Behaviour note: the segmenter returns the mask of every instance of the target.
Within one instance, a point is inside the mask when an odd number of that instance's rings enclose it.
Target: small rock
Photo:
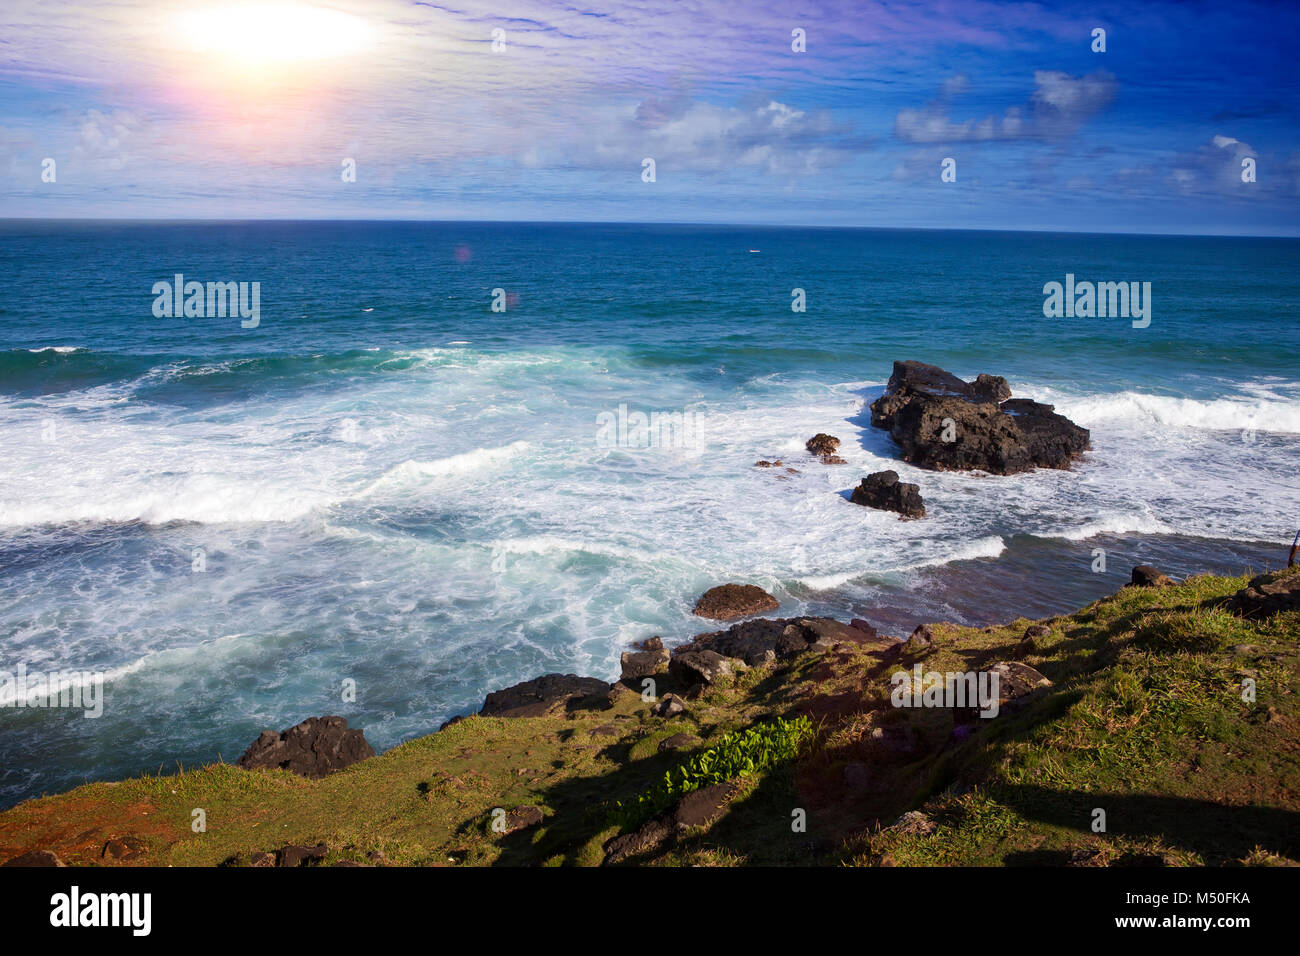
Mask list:
[[[145,854],[147,847],[143,840],[135,836],[126,836],[108,840],[103,847],[101,853],[101,858],[117,860],[129,860],[137,858]]]
[[[687,708],[680,697],[670,693],[664,695],[651,710],[657,717],[670,718],[685,712]]]
[[[889,829],[897,832],[914,835],[928,835],[936,831],[937,826],[927,815],[920,811],[913,810],[904,814],[895,821]]]
[[[506,815],[506,827],[505,834],[507,835],[543,822],[544,817],[543,811],[539,807],[527,805],[521,805],[510,810]]]
[[[684,733],[678,733],[664,739],[658,746],[658,751],[661,753],[674,750],[679,750],[692,749],[700,743],[700,738],[690,734]]]
[[[1141,565],[1133,567],[1130,585],[1143,587],[1154,586],[1162,586],[1174,584],[1173,580],[1152,566],[1146,565]]]
[[[605,844],[605,856],[602,865],[611,865],[619,863],[631,857],[657,850],[669,842],[673,835],[673,827],[666,818],[657,818],[648,822],[632,833],[616,837]]]
[[[1247,586],[1232,596],[1227,605],[1228,610],[1248,619],[1261,620],[1286,611],[1300,610],[1300,566],[1257,576],[1251,579]]]
[[[299,846],[289,845],[282,848],[276,853],[277,867],[284,868],[318,864],[328,853],[328,846],[324,843],[320,843],[314,846]]]
[[[276,864],[276,858],[275,854],[269,852],[259,851],[251,854],[249,860],[249,867],[274,867]]]
[[[809,453],[818,456],[829,456],[837,450],[841,443],[840,439],[825,433],[818,433],[806,442],[806,448]]]
[[[926,625],[922,624],[916,627],[904,644],[904,650],[908,652],[915,652],[929,649],[933,646],[934,640],[932,633]]]

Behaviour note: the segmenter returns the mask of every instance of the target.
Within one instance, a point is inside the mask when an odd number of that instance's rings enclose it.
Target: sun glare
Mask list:
[[[206,9],[178,14],[178,28],[194,52],[236,62],[245,67],[271,67],[281,64],[343,57],[361,52],[369,45],[372,31],[363,19],[344,12],[305,4],[245,4]]]

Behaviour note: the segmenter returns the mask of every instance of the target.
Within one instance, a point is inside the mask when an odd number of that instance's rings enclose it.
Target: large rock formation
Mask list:
[[[1005,378],[982,374],[969,383],[935,366],[913,361],[896,362],[885,393],[871,405],[872,425],[888,430],[902,450],[902,460],[933,470],[981,470],[997,474],[1013,474],[1041,467],[1064,469],[1090,447],[1090,433],[1054,411],[1052,406],[1025,399],[1013,399]]]
[[[750,616],[778,608],[780,602],[758,586],[729,583],[708,589],[697,601],[692,613],[698,616],[716,620],[727,620]]]
[[[319,718],[311,718],[282,732],[264,731],[239,759],[237,765],[245,769],[286,769],[309,778],[318,779],[376,754],[359,730],[349,729],[345,717],[326,716]]]
[[[920,518],[925,516],[924,503],[917,484],[900,482],[898,474],[893,469],[870,474],[852,491],[851,502],[880,510],[894,511],[904,518]]]

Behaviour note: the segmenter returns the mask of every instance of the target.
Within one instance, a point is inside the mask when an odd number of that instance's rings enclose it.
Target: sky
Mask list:
[[[591,0],[574,5],[536,0],[380,0],[180,3],[4,0],[0,19],[0,218],[439,219],[737,223],[1300,236],[1300,3],[1085,3],[704,0]]]

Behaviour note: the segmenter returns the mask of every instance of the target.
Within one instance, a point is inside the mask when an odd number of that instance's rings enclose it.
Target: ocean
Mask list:
[[[782,600],[781,613],[862,617],[901,637],[924,620],[983,624],[1065,612],[1120,588],[1138,562],[1175,574],[1279,567],[1300,521],[1300,240],[658,225],[328,222],[148,223],[0,221],[0,671],[103,673],[103,716],[65,709],[0,706],[0,806],[82,783],[235,758],[262,732],[328,713],[344,715],[380,751],[478,708],[486,692],[551,671],[616,679],[628,643],[657,633],[671,644],[712,627],[689,613],[698,594],[727,580],[761,585]],[[1003,477],[921,471],[906,465],[866,411],[901,358],[931,362],[962,376],[1005,375],[1016,395],[1045,401],[1092,432],[1093,450],[1073,469]],[[1075,280],[1151,282],[1150,325],[1115,317],[1045,317],[1044,284]],[[190,281],[259,283],[260,317],[155,315],[155,285],[179,273]],[[882,467],[920,485],[929,517],[911,522],[849,503],[849,489]],[[817,431],[839,436],[846,465],[824,466],[802,448]]]

